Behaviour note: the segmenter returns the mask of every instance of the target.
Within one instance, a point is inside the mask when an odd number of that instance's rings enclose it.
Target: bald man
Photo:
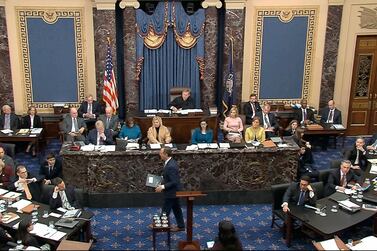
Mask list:
[[[118,115],[114,115],[114,113],[112,107],[108,106],[105,109],[105,114],[103,114],[99,116],[99,120],[100,120],[103,122],[105,129],[110,129],[112,133],[112,134],[115,138],[118,134],[119,132],[118,126],[119,124],[119,120]]]
[[[77,140],[81,141],[85,141],[85,137],[83,135],[84,132],[87,127],[85,122],[83,118],[79,118],[78,116],[78,112],[76,108],[70,108],[70,113],[64,118],[62,128],[64,132],[66,141],[73,141]]]
[[[338,124],[342,124],[342,122],[341,111],[336,108],[334,100],[330,100],[329,102],[328,100],[328,107],[324,108],[321,112],[321,123]]]
[[[0,116],[0,130],[7,129],[13,130],[14,131],[18,129],[19,127],[19,120],[18,116],[13,113],[11,107],[8,105],[4,105],[2,108],[2,113]]]

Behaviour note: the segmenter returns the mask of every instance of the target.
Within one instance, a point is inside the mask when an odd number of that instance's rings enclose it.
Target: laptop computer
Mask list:
[[[55,226],[65,227],[68,228],[74,228],[79,222],[78,220],[74,220],[65,218],[63,219],[61,219],[55,223]]]
[[[124,151],[128,148],[126,148],[128,143],[128,141],[124,139],[116,138],[116,146],[115,150],[118,151]]]

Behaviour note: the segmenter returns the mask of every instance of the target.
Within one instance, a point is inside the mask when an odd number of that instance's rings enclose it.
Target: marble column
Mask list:
[[[136,12],[135,8],[131,7],[126,7],[124,10],[124,72],[125,76],[126,106],[126,112],[129,113],[137,112],[139,109],[139,82],[136,78],[136,36]]]
[[[335,79],[336,73],[336,67],[338,52],[339,40],[343,7],[344,6],[329,6],[328,13],[327,25],[325,43],[325,47],[324,56],[321,85],[320,96],[320,101],[319,108],[324,108],[327,104],[328,100],[332,99],[334,94]]]
[[[235,92],[235,103],[241,103],[242,87],[242,82],[243,60],[243,53],[244,35],[245,13],[244,9],[227,9],[225,16],[225,38],[224,55],[224,59],[223,72],[225,73],[223,76],[223,84],[227,76],[229,64],[229,56],[230,39],[233,38],[233,69],[235,73],[235,84],[234,88]]]
[[[8,104],[14,107],[14,101],[12,81],[11,72],[10,59],[8,41],[7,27],[6,22],[5,11],[5,7],[0,6],[0,107],[5,104]]]
[[[216,92],[215,88],[216,78],[216,69],[217,61],[216,63],[217,55],[216,57],[217,43],[217,37],[218,23],[217,18],[218,16],[216,7],[210,7],[205,10],[206,21],[205,22],[205,55],[204,60],[205,64],[204,75],[204,80],[202,81],[201,92],[201,105],[202,109],[206,109],[211,106],[215,106],[215,98]]]
[[[93,10],[94,33],[95,47],[95,54],[96,76],[96,82],[97,100],[102,100],[103,84],[103,80],[105,68],[107,51],[107,38],[109,35],[111,44],[112,54],[113,68],[116,77],[116,63],[117,59],[116,54],[116,33],[115,26],[116,28],[115,19],[115,10],[97,10],[95,7]]]

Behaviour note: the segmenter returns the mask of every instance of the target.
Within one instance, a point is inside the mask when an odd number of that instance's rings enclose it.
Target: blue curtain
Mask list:
[[[167,108],[169,103],[169,92],[170,88],[183,86],[191,88],[193,98],[197,107],[200,107],[200,83],[201,73],[200,69],[204,53],[204,37],[203,33],[204,25],[204,10],[199,10],[191,16],[186,14],[180,2],[160,2],[157,6],[154,15],[148,15],[141,10],[137,10],[137,23],[138,27],[137,46],[137,55],[140,78],[140,109],[163,108]],[[150,32],[150,27],[154,28],[153,32],[159,39],[162,43],[153,48],[147,45],[144,40]],[[188,32],[195,42],[190,48],[184,48],[176,38],[184,36]]]

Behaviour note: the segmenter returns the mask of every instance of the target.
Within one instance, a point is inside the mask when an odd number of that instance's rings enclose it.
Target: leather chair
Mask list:
[[[289,187],[290,183],[286,183],[284,184],[272,185],[271,187],[273,200],[272,203],[272,216],[271,229],[275,225],[281,229],[281,231],[284,227],[284,223],[286,217],[281,207],[283,196],[288,187]],[[275,221],[279,219],[283,222],[283,224],[280,225]]]
[[[15,157],[15,152],[16,146],[15,144],[7,143],[0,143],[0,147],[4,147],[3,148],[5,152],[5,154],[6,154],[12,158],[13,160]]]
[[[323,182],[324,186],[327,184],[328,179],[329,175],[333,170],[334,169],[327,169],[323,170],[320,170],[319,173],[319,181],[322,182]]]
[[[317,182],[311,183],[312,188],[313,188],[316,193],[317,197],[317,199],[320,199],[324,197],[324,184],[321,180],[320,182]]]
[[[172,87],[169,92],[170,96],[170,102],[174,100],[175,98],[180,96],[182,95],[182,91],[188,89],[191,93],[191,89],[187,87]]]
[[[50,194],[51,195],[53,191],[55,186],[53,185],[48,185],[42,184],[41,193],[40,201],[41,203],[49,205],[50,198]]]
[[[330,163],[330,169],[335,169],[340,167],[342,160],[331,160]]]

